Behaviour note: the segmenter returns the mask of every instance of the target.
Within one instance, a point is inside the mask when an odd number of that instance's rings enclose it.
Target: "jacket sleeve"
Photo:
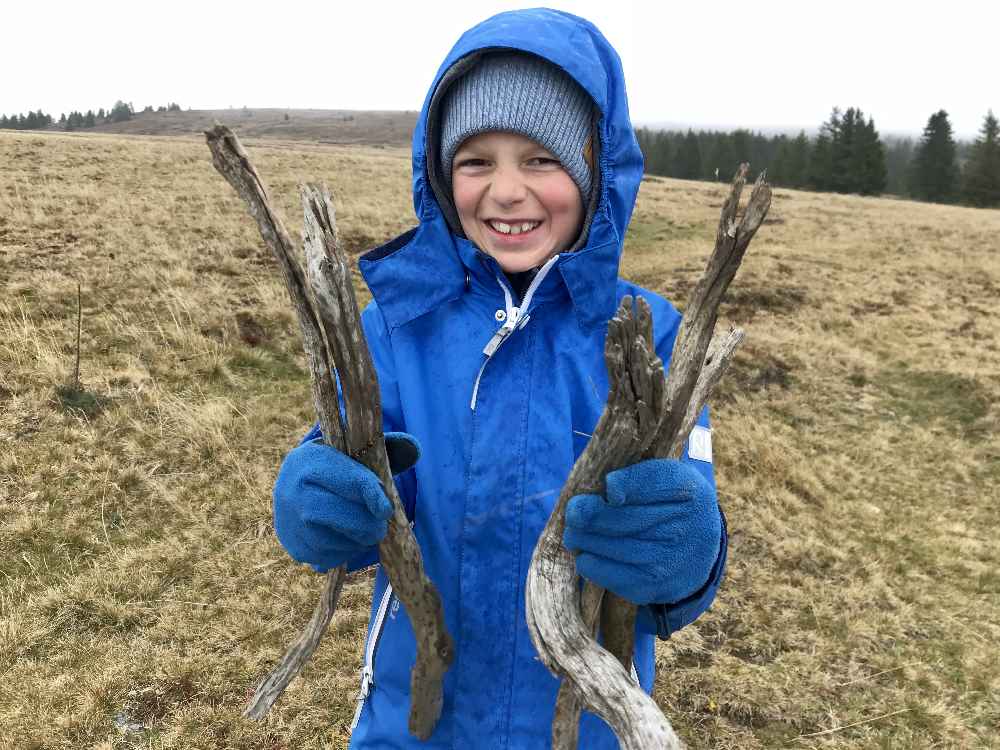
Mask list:
[[[662,640],[668,639],[672,633],[691,623],[710,607],[724,574],[727,556],[728,538],[726,519],[720,506],[719,511],[721,519],[721,534],[718,555],[705,583],[699,590],[677,602],[639,606],[637,616],[637,627],[641,632],[655,633]],[[714,475],[711,462],[690,457],[692,452],[689,440],[689,446],[682,458],[701,472],[715,489]],[[702,413],[697,424],[704,428],[709,429],[707,407]]]
[[[387,327],[376,304],[373,300],[361,314],[363,329],[379,382],[382,404],[383,432],[406,432],[403,420],[394,360],[392,354]],[[416,493],[416,474],[412,468],[394,477],[394,481],[408,518],[412,523],[414,516]],[[377,545],[347,563],[347,568],[350,573],[376,564],[379,560]],[[323,435],[317,422],[301,441],[303,443]],[[342,417],[346,419],[340,381],[336,376],[336,382]]]
[[[725,515],[719,507],[722,524],[717,557],[704,585],[697,591],[680,601],[640,606],[637,615],[637,629],[642,632],[653,633],[665,641],[672,633],[691,623],[710,607],[724,575],[727,556],[728,538]],[[670,304],[658,296],[646,293],[653,312],[656,349],[666,367],[669,363],[681,318]],[[701,439],[695,451],[690,438],[681,460],[689,463],[703,475],[715,491],[716,485],[711,454],[711,431],[707,406],[702,412],[696,424],[702,429]]]

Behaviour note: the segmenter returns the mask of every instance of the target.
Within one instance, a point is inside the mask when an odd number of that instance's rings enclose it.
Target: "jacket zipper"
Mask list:
[[[357,705],[349,731],[353,732],[359,722],[362,710],[374,684],[374,655],[383,630],[386,615],[391,605],[393,590],[391,584],[388,583],[384,592],[378,608],[370,637],[366,646],[364,661],[361,678],[361,685],[357,699]],[[636,684],[640,684],[634,659],[630,665],[631,678]]]
[[[349,731],[353,732],[359,722],[362,710],[374,684],[374,659],[375,651],[383,630],[385,618],[393,596],[392,585],[388,582],[380,602],[366,648],[361,677],[361,685],[357,700],[357,707]]]
[[[498,276],[497,281],[503,291],[505,299],[505,321],[486,345],[483,350],[485,357],[475,381],[470,408],[475,411],[481,377],[489,360],[514,331],[524,328],[530,318],[528,311],[533,295],[544,278],[555,264],[559,258],[558,254],[551,258],[541,267],[529,286],[519,306],[514,306],[512,295],[506,283]]]

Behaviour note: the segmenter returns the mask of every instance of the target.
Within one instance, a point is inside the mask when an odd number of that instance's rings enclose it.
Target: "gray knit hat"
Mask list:
[[[565,71],[538,57],[523,53],[503,52],[484,56],[474,66],[451,85],[441,103],[440,147],[441,173],[450,194],[453,159],[460,145],[471,136],[488,131],[515,132],[534,140],[558,158],[579,189],[586,204],[590,200],[593,173],[585,155],[592,129],[595,107],[589,95]]]

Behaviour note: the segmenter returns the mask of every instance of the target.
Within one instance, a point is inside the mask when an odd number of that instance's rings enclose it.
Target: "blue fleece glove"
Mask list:
[[[280,542],[295,560],[311,564],[319,573],[340,566],[375,545],[384,537],[393,508],[376,475],[366,467],[317,439],[303,443],[288,453],[281,467],[273,490],[275,531]],[[413,437],[405,433],[386,433],[386,447],[392,472],[396,474],[406,470],[419,458],[419,446]]]
[[[580,575],[636,604],[677,602],[698,591],[708,580],[719,552],[721,533],[721,517],[713,488],[697,470],[684,462],[668,459],[650,459],[608,474],[606,478],[606,499],[598,495],[579,495],[570,499],[566,513],[565,546],[576,555],[576,567]]]

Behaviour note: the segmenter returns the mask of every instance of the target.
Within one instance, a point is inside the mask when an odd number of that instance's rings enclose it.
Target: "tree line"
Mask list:
[[[957,203],[986,207],[1000,207],[1000,138],[996,116],[989,110],[977,139],[971,144],[955,142],[946,110],[932,114],[919,141],[907,138],[881,139],[873,119],[856,108],[834,109],[829,119],[822,124],[815,138],[802,131],[795,137],[784,135],[769,136],[743,129],[728,132],[712,131],[655,131],[641,127],[636,131],[645,159],[647,173],[677,178],[728,181],[736,165],[743,160],[767,170],[769,181],[775,185],[799,189],[867,195],[892,194],[927,201]]]
[[[93,127],[99,124],[119,122],[130,120],[136,114],[132,104],[119,100],[106,112],[103,107],[96,111],[89,110],[85,113],[77,111],[62,114],[58,120],[40,110],[26,114],[0,115],[0,128],[20,130],[53,129],[53,127],[67,131]],[[181,111],[181,107],[175,101],[155,109],[150,105],[141,110],[144,113]]]

